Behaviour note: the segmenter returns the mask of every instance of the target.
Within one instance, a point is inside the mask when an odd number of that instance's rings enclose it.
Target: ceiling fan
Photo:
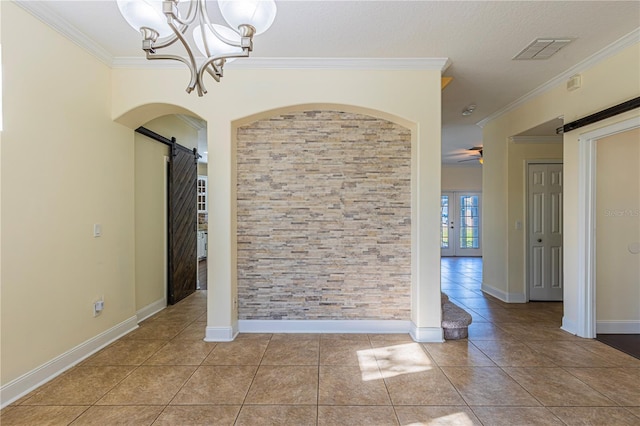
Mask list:
[[[473,147],[468,149],[468,151],[474,151],[478,154],[472,157],[474,158],[463,159],[465,160],[460,160],[457,162],[462,162],[477,161],[481,164],[483,164],[483,146],[475,146]]]

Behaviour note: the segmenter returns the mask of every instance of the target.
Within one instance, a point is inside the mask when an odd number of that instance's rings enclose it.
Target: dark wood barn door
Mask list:
[[[174,304],[196,291],[197,279],[197,151],[188,149],[178,144],[172,138],[171,151],[171,158],[169,168],[169,210],[168,214],[169,232],[169,257],[168,304]]]

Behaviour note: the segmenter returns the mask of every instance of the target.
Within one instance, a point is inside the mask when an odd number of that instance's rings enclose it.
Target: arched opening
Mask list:
[[[135,127],[134,140],[134,167],[135,301],[136,312],[139,322],[153,315],[167,306],[178,302],[199,290],[206,290],[206,276],[200,277],[200,267],[204,264],[206,269],[206,252],[198,252],[198,244],[206,230],[206,209],[198,208],[206,203],[206,192],[198,194],[198,175],[206,181],[206,163],[200,164],[199,160],[206,159],[200,152],[206,151],[206,122],[183,108],[166,104],[149,104],[138,107],[119,117],[117,121]],[[200,300],[201,315],[206,311],[206,292],[197,296]],[[199,196],[203,198],[203,203],[196,203]]]
[[[354,106],[331,104],[302,104],[266,111],[234,121],[231,126],[232,164],[233,165],[231,190],[232,210],[230,237],[232,238],[232,264],[230,273],[232,277],[230,315],[234,324],[231,328],[215,327],[210,323],[207,329],[207,340],[228,340],[233,339],[238,331],[314,331],[318,332],[325,331],[377,332],[384,331],[393,331],[412,332],[415,338],[426,339],[433,341],[441,340],[441,328],[428,329],[429,336],[419,335],[416,331],[414,316],[419,307],[419,302],[416,297],[419,280],[416,273],[417,253],[417,213],[416,176],[417,136],[416,125],[407,120],[378,111]],[[380,126],[398,129],[404,134],[404,158],[402,159],[405,175],[397,181],[404,182],[406,193],[406,203],[402,208],[406,218],[403,223],[408,230],[404,240],[405,270],[406,286],[403,293],[405,310],[402,314],[385,316],[379,312],[374,315],[367,315],[360,312],[351,316],[343,313],[351,308],[341,302],[327,302],[326,309],[319,308],[316,314],[304,314],[287,321],[279,321],[278,318],[292,318],[287,311],[283,317],[282,311],[278,314],[272,304],[269,312],[256,313],[264,304],[250,312],[249,305],[255,306],[255,295],[246,294],[248,288],[239,272],[242,266],[244,275],[246,265],[242,262],[253,261],[255,266],[263,267],[267,265],[256,256],[248,260],[244,258],[244,247],[256,244],[256,241],[245,241],[241,233],[247,230],[241,222],[246,219],[241,216],[245,210],[249,216],[259,207],[255,205],[247,210],[240,204],[246,202],[246,193],[243,192],[245,183],[240,179],[258,181],[260,177],[250,177],[251,171],[243,170],[242,157],[247,142],[242,139],[249,134],[254,136],[262,130],[269,140],[260,142],[271,144],[268,149],[263,149],[260,155],[264,155],[264,163],[273,165],[274,144],[282,148],[288,141],[298,148],[305,142],[307,135],[300,136],[298,126],[285,126],[286,131],[271,131],[270,126],[282,124],[286,120],[292,121],[297,117],[306,117],[306,129],[315,134],[324,134],[318,139],[330,140],[330,132],[319,130],[319,124],[326,124],[332,122],[325,117],[321,121],[318,115],[331,114],[336,112],[351,116],[358,116],[365,125],[375,123]],[[292,182],[297,181],[299,185],[302,179],[296,178],[305,172],[292,166],[296,161],[290,162],[291,158],[283,160],[284,156],[292,153],[285,150],[279,154],[275,154],[283,168],[287,167],[287,170],[276,170],[280,175],[279,179],[291,172],[292,174],[281,183],[269,182],[269,173],[274,170],[268,168],[257,174],[263,177],[261,184],[269,186],[263,191],[254,190],[249,192],[259,200],[263,197],[269,197],[268,191],[272,191],[271,184],[281,189],[287,180]],[[278,283],[272,269],[269,273],[270,278],[264,281],[270,283],[264,285],[261,291],[256,292],[270,299],[270,303],[286,305],[290,298],[277,302]],[[293,250],[293,247],[288,247],[287,261],[295,264],[293,271],[285,280],[290,284],[296,279],[295,272],[303,274],[310,272],[294,268],[302,265],[295,263],[300,257],[309,256],[309,250]],[[344,127],[337,125],[338,140],[352,141],[347,137],[350,128],[361,132],[363,140],[376,134],[373,130],[370,136],[360,126]],[[308,222],[303,223],[293,220],[291,210],[276,213],[272,208],[267,214],[263,209],[261,213],[274,216],[268,218],[271,222],[279,214],[283,217],[288,217],[289,225],[303,227],[308,226]],[[367,304],[367,291],[361,287],[357,292],[356,303]],[[312,301],[318,307],[324,296],[318,294],[312,295],[306,294],[298,296]],[[369,157],[390,158],[389,153],[378,155],[369,149]],[[298,238],[309,240],[310,235],[318,232],[310,232],[306,234],[298,234]],[[268,229],[263,229],[258,232],[268,239],[270,234]],[[293,241],[279,241],[280,249]],[[299,303],[300,313],[306,309],[304,303]],[[341,313],[336,316],[336,306],[346,307],[340,309]],[[305,211],[310,212],[312,207],[304,206]],[[323,191],[331,195],[331,191],[324,187]],[[259,273],[258,280],[267,276]],[[279,141],[273,138],[274,133],[278,135]],[[359,155],[366,156],[367,152],[361,151]],[[269,200],[269,202],[280,202],[285,200]],[[331,305],[334,310],[334,314],[329,313]],[[335,190],[333,196],[340,197]],[[270,222],[271,230],[276,227]],[[385,259],[388,261],[394,256],[390,256]],[[277,249],[270,245],[270,250]],[[375,284],[383,287],[384,283]],[[356,236],[352,231],[350,237]],[[249,233],[257,231],[253,228]],[[281,266],[287,262],[279,262]],[[280,271],[280,279],[284,272]],[[237,321],[239,317],[241,321],[238,325]],[[327,148],[325,152],[333,151]],[[389,202],[388,197],[383,202]],[[311,216],[309,212],[305,219]],[[282,140],[284,133],[288,133]],[[303,138],[296,141],[296,137]],[[392,150],[396,148],[386,146]],[[237,199],[239,204],[234,204]]]

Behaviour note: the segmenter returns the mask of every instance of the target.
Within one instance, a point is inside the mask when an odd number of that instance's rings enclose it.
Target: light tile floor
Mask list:
[[[594,340],[581,339],[560,330],[562,303],[505,304],[480,292],[482,269],[481,258],[448,258],[442,260],[442,288],[454,302],[468,310],[473,317],[468,339],[443,343],[416,344],[406,335],[297,335],[243,334],[231,343],[204,343],[206,292],[199,292],[142,323],[141,327],[0,412],[2,426],[17,425],[280,425],[583,425],[640,425],[640,361]]]

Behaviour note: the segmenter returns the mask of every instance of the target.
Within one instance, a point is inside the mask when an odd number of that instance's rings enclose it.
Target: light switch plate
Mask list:
[[[101,224],[94,224],[93,229],[93,236],[96,237],[100,237],[102,234],[102,228]]]

